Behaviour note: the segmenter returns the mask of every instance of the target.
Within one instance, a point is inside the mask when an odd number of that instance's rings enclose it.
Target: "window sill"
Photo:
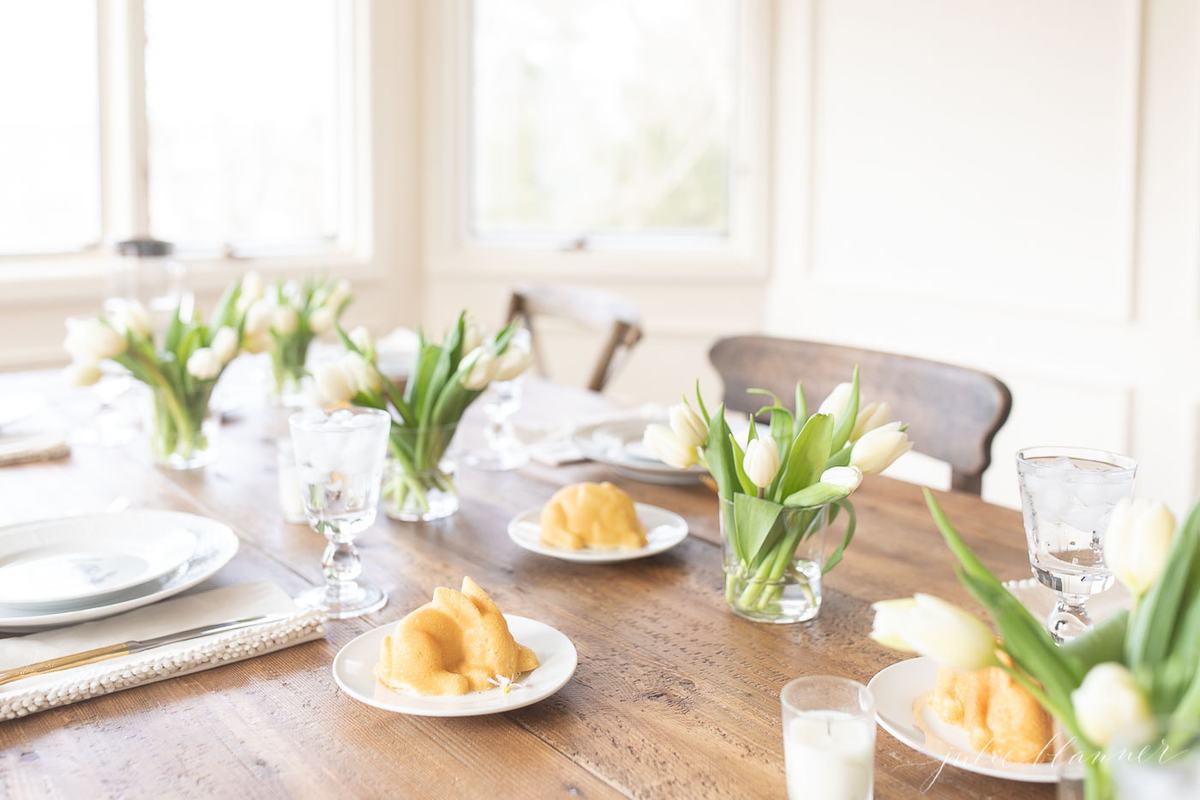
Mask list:
[[[94,300],[106,294],[108,267],[119,257],[90,255],[58,258],[0,259],[0,307],[26,303],[42,303],[77,300]],[[239,258],[179,259],[187,266],[188,284],[195,291],[219,291],[232,280],[250,270],[256,270],[268,281],[280,278],[333,273],[359,283],[369,283],[383,277],[383,272],[373,260],[342,252],[255,258]]]

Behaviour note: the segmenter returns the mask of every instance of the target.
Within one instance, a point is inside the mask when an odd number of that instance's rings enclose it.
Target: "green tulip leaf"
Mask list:
[[[784,507],[776,503],[748,494],[739,493],[734,496],[734,515],[736,544],[735,549],[744,564],[753,564],[764,549],[769,549],[773,542],[778,539],[777,527]]]
[[[843,557],[846,550],[851,543],[856,529],[856,516],[853,506],[849,501],[843,499],[838,501],[834,507],[833,511],[839,508],[844,509],[847,515],[847,522],[846,529],[841,542],[829,556],[822,568],[822,574],[826,574],[839,564]],[[833,516],[831,515],[828,524],[832,524]]]
[[[850,492],[849,487],[840,486],[818,482],[802,489],[786,497],[783,504],[790,507],[817,508],[830,504],[849,496]]]
[[[723,402],[709,420],[709,435],[704,450],[704,459],[710,473],[718,486],[720,497],[726,500],[732,500],[740,485],[737,475],[730,441],[731,433],[725,419],[725,407]]]
[[[1200,505],[1191,513],[1182,529],[1174,538],[1162,573],[1135,609],[1126,642],[1126,655],[1129,666],[1135,669],[1144,666],[1153,667],[1163,661],[1172,644],[1172,636],[1184,597],[1184,592],[1193,569],[1200,542]]]
[[[809,419],[791,444],[771,490],[771,496],[782,498],[787,497],[815,482],[819,477],[829,456],[833,423],[833,417],[827,414],[815,414]]]
[[[744,452],[736,441],[736,437],[731,432],[729,435],[730,446],[732,451],[733,463],[738,480],[742,490],[745,494],[757,495],[757,488],[745,473],[743,461],[744,461]]]
[[[837,452],[843,448],[849,439],[856,422],[859,405],[859,370],[856,365],[852,379],[851,392],[839,421],[833,432],[830,452]]]
[[[797,382],[795,389],[795,396],[794,419],[797,424],[808,419],[806,398],[801,383]]]

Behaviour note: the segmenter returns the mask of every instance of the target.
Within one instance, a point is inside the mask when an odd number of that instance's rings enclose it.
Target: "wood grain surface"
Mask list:
[[[392,601],[370,617],[329,624],[327,640],[0,724],[0,797],[382,797],[405,798],[508,797],[764,798],[785,796],[779,692],[786,681],[803,674],[835,674],[863,681],[900,657],[868,640],[872,602],[921,590],[967,604],[917,487],[884,479],[869,480],[855,496],[860,531],[844,562],[827,578],[824,607],[817,621],[793,626],[765,626],[736,618],[724,606],[715,496],[703,487],[661,487],[620,479],[593,463],[552,469],[533,465],[508,474],[461,470],[463,509],[449,520],[421,525],[380,520],[359,539],[366,577],[386,588]],[[506,611],[542,620],[571,636],[579,652],[579,669],[567,687],[540,704],[502,715],[457,720],[398,716],[359,704],[336,689],[329,667],[338,648],[363,631],[396,620],[428,598],[437,585],[457,586],[465,574],[477,579]],[[224,425],[218,463],[198,473],[174,473],[152,467],[143,440],[117,448],[77,446],[69,460],[0,469],[0,523],[105,507],[117,496],[137,507],[174,509],[207,515],[230,524],[242,539],[241,551],[226,569],[198,589],[268,578],[292,593],[320,580],[321,536],[282,521],[276,500],[274,433],[280,421],[265,411],[251,411]],[[544,502],[559,486],[583,479],[611,479],[638,500],[674,509],[686,518],[692,535],[678,547],[650,559],[614,565],[575,564],[528,553],[510,542],[504,528],[513,514]],[[1050,798],[1053,787],[989,779],[945,766],[878,732],[875,789],[876,798]],[[1029,574],[1019,515],[964,494],[945,494],[944,506],[985,561],[1004,578]],[[544,425],[610,409],[601,396],[530,380],[520,418]],[[38,386],[54,399],[58,419],[70,424],[90,409],[84,393],[64,390],[52,375],[0,376],[0,392]]]

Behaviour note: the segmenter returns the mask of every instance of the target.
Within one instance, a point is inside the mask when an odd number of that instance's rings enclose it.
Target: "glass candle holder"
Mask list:
[[[781,695],[785,761],[789,800],[821,798],[828,800],[870,800],[873,796],[873,772],[876,726],[874,699],[867,687],[852,680],[831,676],[808,676],[794,679],[784,686]]]
[[[303,524],[307,522],[304,501],[304,487],[296,462],[294,449],[290,440],[282,439],[277,442],[277,454],[276,454],[278,493],[280,507],[283,518],[288,524]]]

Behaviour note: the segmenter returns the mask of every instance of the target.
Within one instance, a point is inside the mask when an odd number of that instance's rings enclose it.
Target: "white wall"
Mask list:
[[[1200,347],[1200,289],[1197,274],[1200,30],[1196,3],[1076,0],[945,3],[937,0],[785,0],[780,9],[776,94],[776,224],[766,325],[773,332],[915,354],[987,369],[1008,383],[1014,394],[1013,416],[994,444],[995,464],[985,477],[985,498],[1016,503],[1013,451],[1034,442],[1080,444],[1127,451],[1140,461],[1139,493],[1166,498],[1180,511],[1200,490],[1200,381],[1194,366]]]

